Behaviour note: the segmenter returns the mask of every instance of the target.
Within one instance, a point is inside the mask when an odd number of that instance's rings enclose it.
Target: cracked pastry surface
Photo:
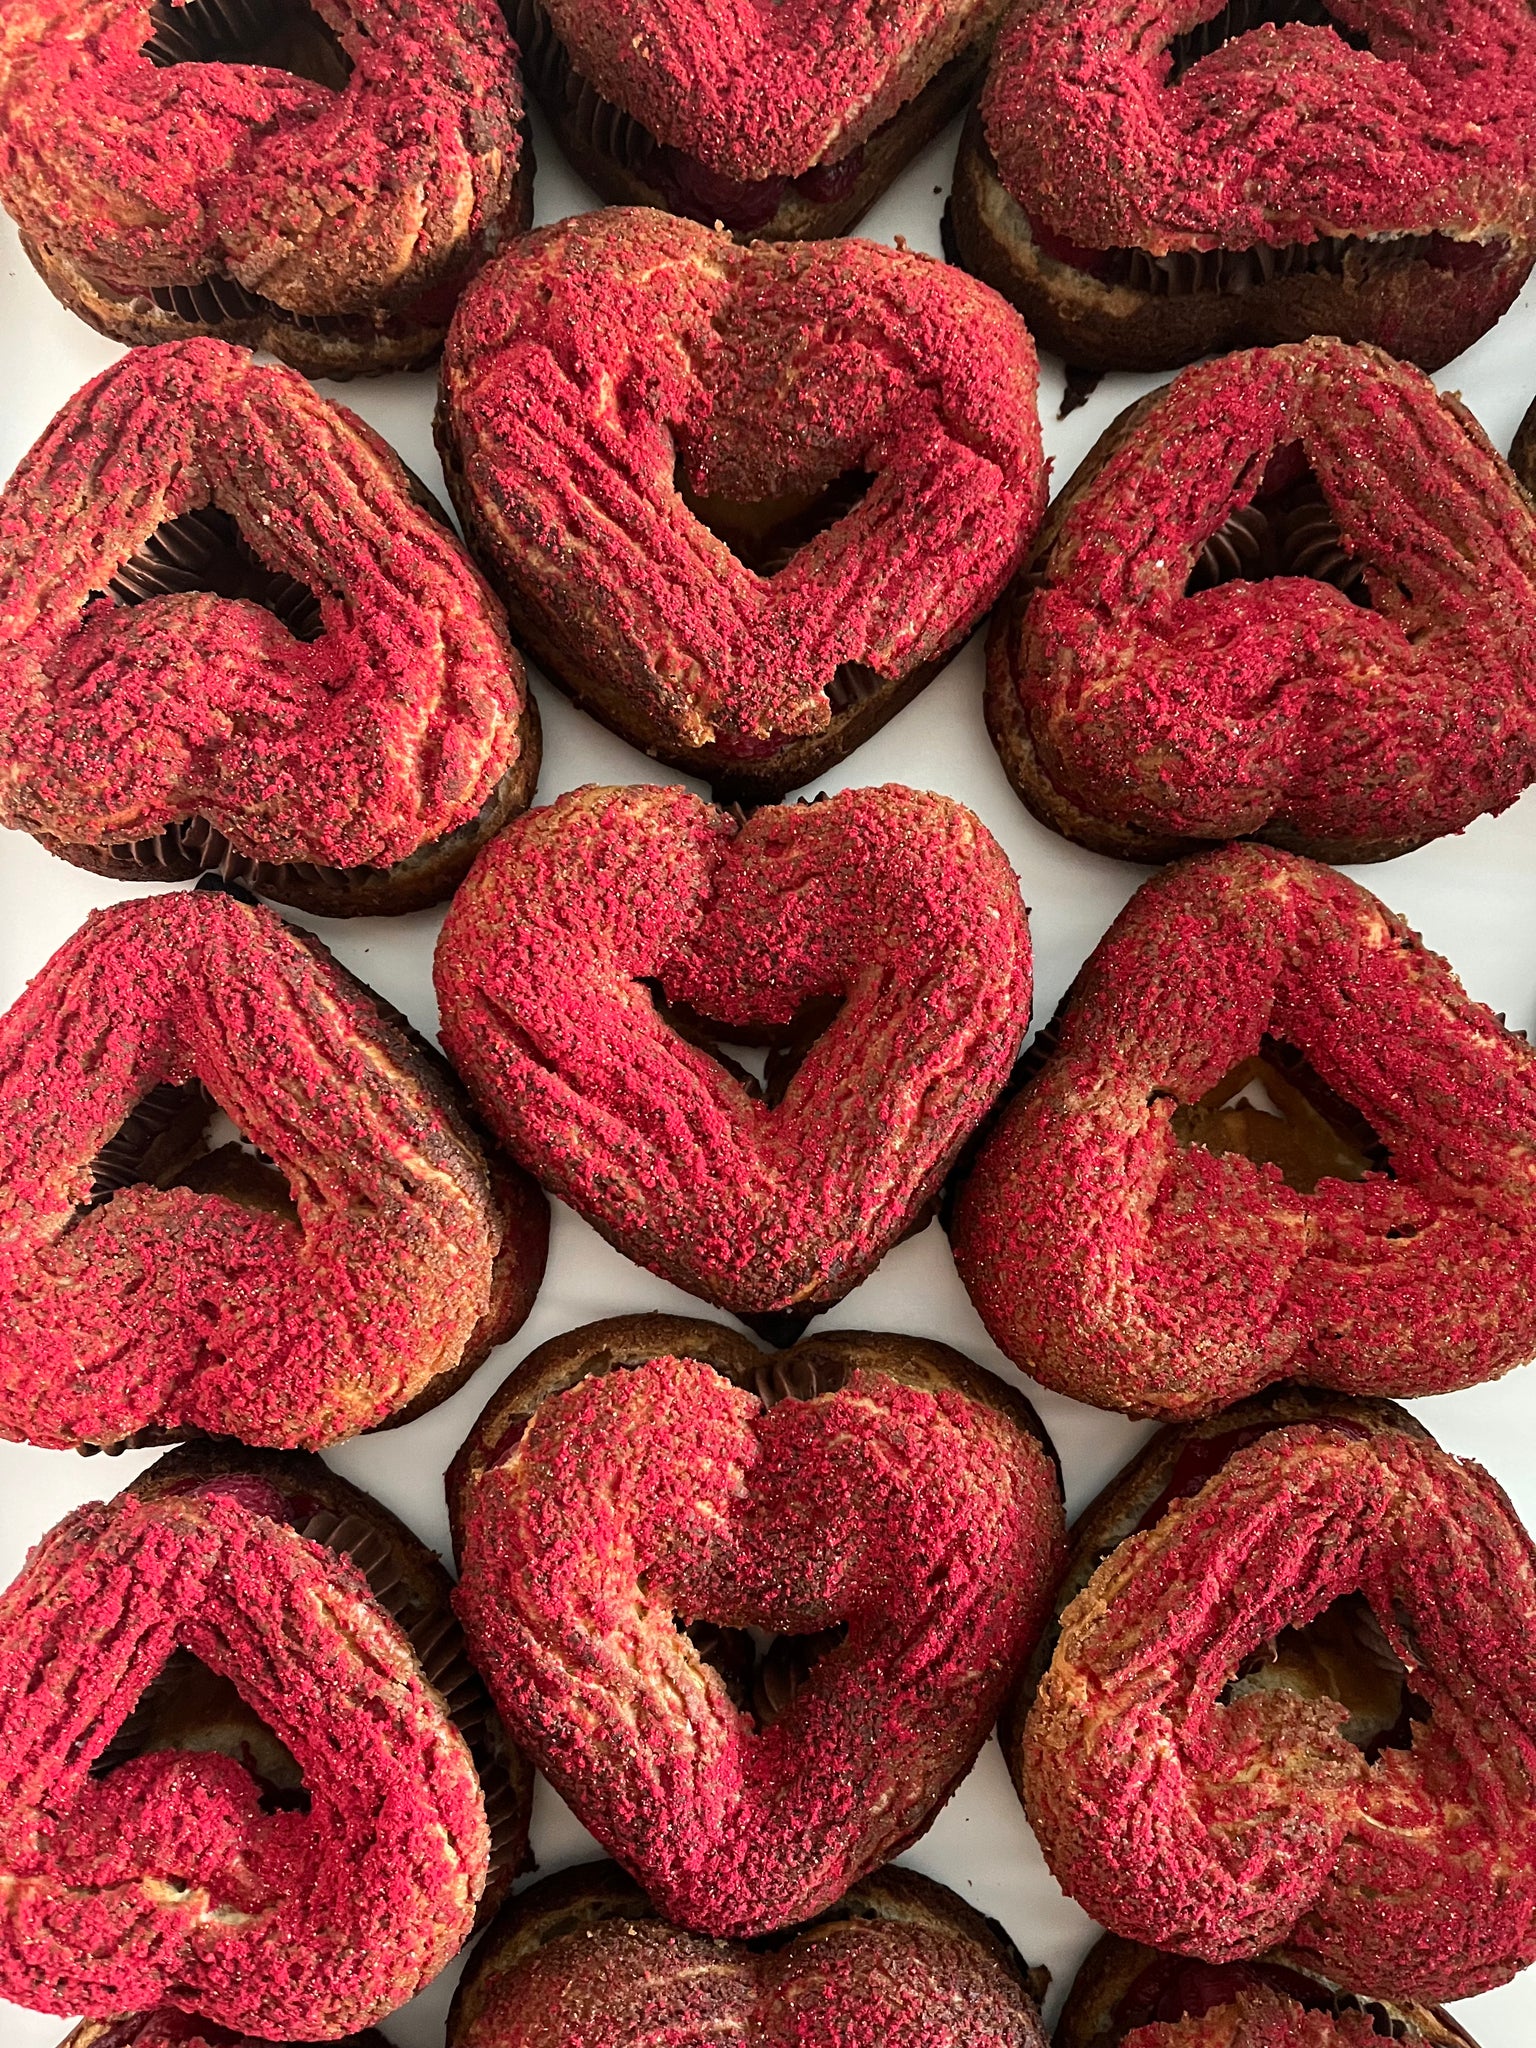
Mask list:
[[[1422,1431],[1342,1421],[1279,1426],[1232,1451],[1212,1477],[1114,1550],[1065,1612],[1054,1656],[1030,1708],[1015,1761],[1032,1826],[1063,1887],[1114,1933],[1218,1962],[1259,1955],[1277,1943],[1364,1995],[1414,2001],[1466,1996],[1507,1980],[1536,1952],[1536,1556],[1505,1495],[1481,1468],[1443,1453]],[[1347,1710],[1328,1685],[1237,1681],[1257,1647],[1351,1595],[1363,1595],[1379,1637],[1420,1702],[1406,1742],[1371,1753],[1345,1738]]]
[[[630,1257],[723,1307],[748,1313],[821,1307],[849,1290],[921,1214],[962,1142],[1004,1082],[1027,1025],[1030,983],[1027,919],[1009,863],[974,815],[949,799],[885,785],[807,805],[763,807],[741,823],[675,785],[581,789],[514,822],[484,853],[449,909],[434,961],[444,1046],[490,1126],[516,1157]],[[658,1011],[657,996],[718,1022],[724,1037],[786,1035],[808,1005],[842,1005],[772,1106],[759,1087],[676,1035]]]
[[[90,916],[0,1021],[0,1432],[51,1447],[119,1444],[140,1432],[227,1435],[285,1446],[337,1442],[457,1385],[456,1374],[526,1315],[544,1260],[543,1200],[517,1176],[496,1185],[448,1085],[370,995],[313,940],[258,907],[201,890],[133,901]],[[128,1174],[107,1149],[146,1097],[201,1080],[213,1100],[190,1105],[199,1133],[216,1104],[262,1158],[230,1146],[168,1162],[163,1184],[137,1177],[148,1138],[130,1131]]]
[[[327,869],[387,868],[426,853],[492,808],[498,817],[530,799],[539,753],[524,675],[497,604],[452,533],[426,510],[399,459],[358,417],[325,401],[294,371],[257,366],[245,350],[205,339],[132,353],[86,386],[58,415],[0,495],[0,818],[68,851],[102,858],[199,813],[252,861]],[[215,514],[232,530],[222,562],[205,563]]]
[[[126,340],[160,339],[232,316],[239,333],[318,375],[407,366],[431,357],[464,279],[528,218],[516,57],[497,9],[481,0],[327,0],[324,8],[157,6],[142,0],[11,0],[0,22],[0,194],[49,286],[104,331]],[[292,15],[327,46],[320,64],[284,50]]]
[[[1465,994],[1451,969],[1377,899],[1332,869],[1266,848],[1239,845],[1182,863],[1142,886],[1073,984],[1055,1056],[1002,1114],[960,1190],[952,1232],[959,1271],[995,1341],[1033,1378],[1072,1397],[1139,1415],[1194,1417],[1286,1377],[1362,1394],[1422,1395],[1477,1384],[1526,1361],[1536,1349],[1536,1226],[1531,1165],[1536,1139],[1536,1058],[1525,1041]],[[1272,1078],[1269,1109],[1233,1110],[1259,1066]],[[1284,1102],[1288,1062],[1312,1101]],[[1301,1131],[1300,1156],[1280,1142],[1282,1124]]]
[[[943,660],[994,602],[1020,560],[1045,503],[1033,347],[1022,323],[996,296],[937,261],[859,241],[740,248],[713,230],[643,209],[609,209],[538,231],[485,273],[465,297],[445,355],[437,427],[449,486],[472,541],[508,603],[518,635],[577,701],[646,750],[750,794],[783,794],[854,744],[838,722],[853,670],[866,696]],[[860,500],[771,574],[758,574],[689,507],[700,500],[769,511],[816,497],[854,474],[873,479]]]
[[[1320,340],[1235,355],[1188,370],[1114,424],[1055,503],[1036,559],[994,617],[988,648],[987,725],[1016,789],[1041,821],[1100,852],[1157,861],[1207,841],[1257,835],[1334,862],[1390,857],[1509,805],[1536,774],[1536,710],[1527,683],[1536,653],[1536,508],[1461,403],[1380,351]]]
[[[192,1472],[173,1484],[150,1475],[114,1500],[75,1511],[40,1541],[0,1604],[0,1728],[4,1758],[0,1788],[0,1991],[37,2009],[113,2015],[166,2002],[265,2038],[348,2033],[395,2009],[435,1975],[469,1935],[490,1855],[485,1806],[469,1750],[404,1633],[350,1562],[289,1526],[283,1497],[261,1475]],[[159,1749],[92,1771],[146,1686],[178,1646],[229,1680],[302,1770],[308,1810],[266,1803],[248,1765],[215,1749]]]
[[[449,1476],[462,1576],[456,1602],[473,1655],[508,1726],[605,1848],[628,1867],[671,1921],[718,1935],[759,1935],[817,1912],[923,1832],[973,1762],[1037,1630],[1064,1553],[1060,1483],[1041,1427],[1023,1398],[946,1347],[891,1335],[836,1333],[775,1356],[722,1326],[654,1315],[593,1325],[538,1350],[498,1392]],[[756,1629],[791,1641],[769,1652],[754,1685],[733,1683],[732,1656]]]

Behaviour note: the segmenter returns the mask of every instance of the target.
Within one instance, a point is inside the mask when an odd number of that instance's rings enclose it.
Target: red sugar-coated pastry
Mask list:
[[[1220,1963],[1261,1955],[1277,1943],[1361,1995],[1403,2001],[1465,1997],[1506,1980],[1536,1957],[1536,1551],[1502,1491],[1481,1468],[1443,1453],[1422,1430],[1359,1417],[1275,1427],[1234,1448],[1210,1478],[1113,1551],[1064,1613],[1054,1653],[1011,1758],[1032,1825],[1058,1882],[1111,1932]],[[1393,1697],[1383,1712],[1369,1712],[1384,1676]]]
[[[1375,897],[1327,867],[1259,847],[1236,846],[1182,863],[1142,886],[1078,976],[1059,1026],[1059,1048],[988,1136],[958,1197],[952,1234],[960,1273],[995,1341],[1030,1376],[1072,1397],[1139,1415],[1195,1417],[1285,1377],[1358,1393],[1422,1396],[1488,1381],[1536,1354],[1536,1052],[1465,993],[1449,966]]]
[[[61,410],[0,495],[0,823],[28,830],[75,862],[118,877],[179,878],[216,865],[283,901],[334,914],[418,908],[450,893],[481,843],[532,797],[539,756],[537,719],[497,601],[400,460],[359,417],[324,400],[294,371],[256,366],[245,350],[202,339],[133,353],[92,381]]]
[[[447,1077],[318,942],[259,907],[201,889],[130,902],[90,916],[0,1021],[0,1435],[56,1448],[209,1434],[284,1446],[329,1444],[441,1400],[525,1317],[542,1271],[548,1226],[543,1198],[518,1174],[490,1171]],[[205,1141],[213,1110],[225,1111],[258,1154]]]
[[[988,651],[987,723],[1012,783],[1042,822],[1099,852],[1155,862],[1212,840],[1256,835],[1322,859],[1353,862],[1394,856],[1511,803],[1536,775],[1536,507],[1460,402],[1379,351],[1319,340],[1224,358],[1186,371],[1117,420],[1055,503],[1034,561],[995,616]]]
[[[238,2034],[205,2020],[163,2008],[154,2011],[109,2021],[84,2021],[72,2031],[60,2048],[318,2048],[318,2043],[269,2044],[247,2034]],[[384,2036],[371,2028],[333,2044],[333,2048],[390,2048]]]
[[[314,377],[405,369],[429,360],[440,344],[459,289],[476,267],[531,219],[531,172],[514,51],[496,6],[477,0],[331,0],[320,10],[296,0],[9,0],[0,14],[0,199],[19,224],[24,248],[58,298],[99,330],[126,342],[160,342],[205,332],[268,349]]]
[[[119,2015],[167,2004],[263,2039],[324,2039],[358,2030],[398,2007],[435,1976],[468,1937],[489,1867],[487,1813],[470,1751],[406,1635],[350,1561],[288,1525],[282,1490],[259,1475],[200,1474],[196,1467],[70,1514],[37,1545],[0,1605],[0,1995],[45,2011]],[[140,1696],[179,1650],[230,1682],[301,1774],[307,1801],[264,1797],[251,1753],[174,1742],[114,1761],[109,1748]]]
[[[727,2038],[745,2048],[1046,2048],[1037,2012],[1049,1974],[1028,1969],[1003,1931],[941,1885],[894,1865],[866,1878],[824,1916],[776,1942],[747,1949],[674,1929],[659,1919],[641,1892],[609,1864],[590,1864],[541,1881],[511,1901],[474,1952],[449,2016],[448,2048],[652,2048],[709,2048]]]
[[[1470,2037],[1444,2009],[1362,1998],[1283,1949],[1245,1963],[1211,1964],[1104,1935],[1076,1974],[1053,2035],[1054,2048],[1380,2048],[1383,2037],[1410,2044],[1410,2048],[1476,2048]]]
[[[1433,369],[1461,351],[1512,304],[1536,254],[1532,121],[1536,105],[1536,23],[1523,0],[1419,0],[1409,9],[1371,0],[1253,6],[1245,0],[1166,0],[1131,11],[1110,0],[1027,0],[1007,20],[957,167],[953,224],[966,265],[1010,292],[1046,346],[1094,367],[1161,368],[1214,349],[1328,333],[1375,342]]]
[[[677,1924],[716,1935],[759,1936],[829,1907],[852,1884],[920,1835],[971,1766],[1038,1630],[1065,1553],[1060,1487],[1048,1441],[1023,1397],[946,1347],[897,1336],[839,1332],[776,1355],[722,1326],[653,1315],[590,1325],[533,1353],[492,1400],[448,1477],[462,1576],[455,1598],[471,1653],[509,1729],[590,1830]],[[759,1656],[751,1629],[779,1638]]]
[[[781,795],[837,761],[920,689],[993,603],[1018,565],[1045,504],[1034,349],[1022,321],[992,293],[934,260],[863,241],[739,248],[712,230],[644,209],[582,214],[521,241],[465,294],[444,359],[437,429],[446,477],[469,538],[507,602],[518,638],[575,700],[643,749],[746,799]]]
[[[1008,860],[973,814],[949,799],[892,786],[848,791],[818,804],[762,808],[742,822],[674,785],[581,789],[516,821],[481,856],[446,917],[434,964],[444,1045],[491,1127],[519,1160],[630,1257],[733,1313],[813,1312],[845,1294],[921,1216],[965,1138],[1003,1085],[1028,1023],[1031,979],[1027,917]],[[777,1067],[765,1089],[673,1031],[658,1003],[716,1021],[717,1035],[803,1044],[806,1023],[833,1019],[796,1068]]]

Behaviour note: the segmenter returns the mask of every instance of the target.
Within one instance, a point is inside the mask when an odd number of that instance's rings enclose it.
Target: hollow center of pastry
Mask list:
[[[178,1648],[147,1687],[134,1709],[92,1767],[94,1776],[102,1777],[137,1757],[165,1751],[218,1753],[241,1763],[259,1785],[263,1810],[308,1812],[311,1802],[298,1761],[225,1676],[215,1673],[189,1651]]]
[[[1170,57],[1169,83],[1176,83],[1192,65],[1226,44],[1262,28],[1301,24],[1330,28],[1351,47],[1357,50],[1369,49],[1368,35],[1337,20],[1320,0],[1229,0],[1218,12],[1175,37],[1167,46]]]
[[[767,579],[779,573],[808,543],[843,519],[861,502],[874,480],[872,473],[854,467],[817,489],[790,492],[753,502],[696,492],[688,478],[685,453],[679,450],[673,483],[687,510],[753,572]]]
[[[286,573],[269,568],[249,546],[232,516],[215,506],[207,506],[162,523],[115,572],[109,583],[110,594],[127,607],[162,597],[200,591],[253,603],[272,613],[296,639],[311,643],[323,633],[320,600],[315,591]]]
[[[160,69],[186,63],[226,63],[259,66],[286,72],[332,90],[344,89],[352,73],[352,63],[336,33],[320,14],[302,0],[150,0],[151,35],[142,52]]]
[[[1297,443],[1271,456],[1252,502],[1233,511],[1205,543],[1196,557],[1185,587],[1186,597],[1234,581],[1256,582],[1278,577],[1305,577],[1331,584],[1357,606],[1371,608],[1365,565],[1348,552],[1322,486]]]
[[[1385,1146],[1363,1115],[1328,1086],[1296,1048],[1266,1034],[1259,1053],[1238,1063],[1195,1103],[1178,1107],[1172,1119],[1176,1140],[1219,1155],[1235,1153],[1256,1162],[1278,1167],[1288,1187],[1309,1195],[1325,1177],[1357,1182],[1371,1173],[1391,1172]]]
[[[85,1210],[101,1207],[127,1186],[183,1187],[207,1194],[221,1194],[247,1208],[294,1220],[298,1214],[288,1184],[269,1156],[255,1150],[197,1080],[182,1084],[160,1083],[142,1099],[91,1162],[92,1185]]]
[[[1365,1596],[1353,1593],[1340,1597],[1304,1627],[1284,1629],[1247,1660],[1222,1694],[1223,1705],[1255,1693],[1285,1690],[1309,1700],[1333,1700],[1348,1711],[1340,1733],[1373,1762],[1383,1749],[1411,1747],[1413,1725],[1429,1718],[1428,1704],[1410,1689],[1410,1671],[1389,1643]]]
[[[674,1625],[685,1635],[700,1658],[719,1674],[735,1707],[761,1731],[773,1725],[787,1711],[821,1660],[847,1640],[847,1625],[840,1623],[807,1635],[773,1634],[760,1629],[727,1627],[707,1620],[678,1617]]]
[[[658,978],[642,978],[640,985],[647,991],[659,1017],[677,1036],[706,1053],[752,1095],[770,1107],[777,1106],[815,1043],[829,1027],[845,1001],[841,994],[815,997],[803,1004],[788,1024],[756,1032],[750,1027],[726,1025],[703,1017],[688,1005],[670,1000]]]

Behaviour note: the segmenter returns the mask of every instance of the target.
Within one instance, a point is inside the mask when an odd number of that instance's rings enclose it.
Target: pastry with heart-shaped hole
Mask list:
[[[1330,868],[1266,848],[1239,845],[1178,864],[1139,889],[1077,977],[1060,1021],[1057,1049],[980,1145],[954,1208],[956,1265],[994,1340],[1030,1376],[1076,1400],[1175,1420],[1207,1413],[1272,1382],[1290,1378],[1357,1393],[1415,1397],[1482,1383],[1536,1356],[1536,1051],[1463,990],[1451,968],[1374,896]]]
[[[850,791],[816,804],[766,807],[741,821],[675,785],[580,789],[515,821],[481,856],[447,915],[434,960],[443,1044],[489,1126],[521,1163],[635,1261],[735,1314],[810,1316],[848,1292],[923,1215],[960,1146],[1003,1086],[1028,1024],[1031,979],[1027,916],[1006,858],[974,814],[949,799],[892,786]],[[671,1028],[676,1005],[718,1039],[775,1043],[781,1052],[761,1084]],[[826,1025],[796,1065],[808,1031]]]
[[[1409,2004],[1471,1995],[1505,1981],[1536,1958],[1536,1551],[1503,1492],[1480,1466],[1449,1456],[1412,1417],[1392,1406],[1286,1388],[1189,1429],[1163,1431],[1082,1518],[1049,1633],[1004,1731],[1004,1749],[1047,1861],[1062,1887],[1113,1933],[1219,1964],[1260,1957],[1279,1943],[1302,1968],[1351,1987],[1359,1998]]]
[[[1054,2048],[1379,2048],[1383,2037],[1406,2044],[1406,2048],[1477,2048],[1470,2037],[1444,2008],[1366,1998],[1318,1972],[1315,1965],[1282,1949],[1243,1963],[1210,1964],[1104,1934],[1077,1971],[1053,2034]]]
[[[532,798],[540,758],[537,716],[501,611],[433,500],[361,418],[324,400],[294,371],[255,365],[246,351],[207,339],[133,353],[84,387],[58,414],[0,496],[0,817],[76,864],[119,879],[179,880],[214,869],[274,898],[323,915],[369,915],[421,908],[451,893],[479,847]]]
[[[995,614],[988,645],[987,724],[1012,784],[1040,821],[1092,850],[1138,861],[1162,861],[1212,841],[1256,836],[1323,860],[1351,862],[1389,858],[1509,805],[1536,776],[1536,710],[1527,681],[1536,663],[1536,506],[1462,404],[1381,351],[1320,339],[1201,364],[1133,406],[1106,432],[1055,502],[1031,564]]]
[[[922,1833],[971,1766],[1035,1636],[1064,1553],[1060,1482],[1048,1438],[1024,1397],[946,1346],[894,1335],[838,1332],[776,1355],[717,1323],[641,1315],[590,1325],[535,1351],[495,1395],[449,1473],[449,1495],[462,1576],[456,1600],[471,1652],[508,1727],[588,1828],[676,1924],[716,1935],[757,1936],[817,1913]]]
[[[929,258],[861,241],[739,248],[720,233],[647,210],[586,214],[533,234],[487,270],[463,300],[444,359],[437,428],[445,475],[470,543],[505,599],[520,643],[576,702],[645,751],[747,801],[778,797],[827,770],[917,694],[991,606],[1020,562],[1045,504],[1034,351],[1025,327],[996,296]]]
[[[0,1020],[0,1435],[47,1446],[108,1448],[208,1434],[309,1449],[411,1417],[447,1397],[526,1317],[544,1267],[548,1210],[537,1188],[503,1161],[491,1166],[442,1061],[314,940],[251,901],[202,886],[94,912]],[[213,1126],[220,1113],[236,1126],[225,1142]]]
[[[335,2037],[367,2026],[414,1996],[468,1939],[480,1901],[500,1902],[525,1853],[532,1773],[510,1745],[464,1653],[442,1565],[399,1521],[311,1456],[197,1446],[164,1458],[115,1499],[76,1510],[44,1537],[0,1602],[0,1994],[36,2009],[111,2018],[166,2006],[263,2039]]]
[[[948,222],[959,260],[1018,304],[1044,346],[1084,367],[1157,370],[1223,349],[1323,335],[1379,344],[1427,369],[1441,368],[1494,324],[1514,301],[1536,258],[1536,170],[1531,153],[1536,96],[1536,22],[1524,0],[1417,0],[1411,9],[1360,0],[1171,0],[1132,14],[1108,0],[1040,0],[1014,10],[1000,34],[983,96],[962,137]]]
[[[448,2048],[645,2048],[661,2040],[687,2048],[729,2039],[746,2048],[1046,2048],[1038,2012],[1049,1974],[1027,1966],[1004,1931],[941,1884],[894,1865],[863,1880],[817,1920],[774,1941],[745,1947],[681,1931],[661,1921],[641,1891],[611,1864],[585,1864],[540,1881],[509,1903],[475,1951],[449,2014]]]
[[[137,345],[208,335],[265,349],[312,377],[343,377],[420,367],[438,352],[460,288],[495,249],[532,222],[532,166],[513,45],[489,0],[136,0],[20,0],[0,22],[0,199],[19,225],[23,248],[55,296],[102,334]]]
[[[571,163],[609,203],[658,207],[753,238],[833,238],[848,231],[905,165],[960,111],[982,71],[1002,9],[1001,0],[884,0],[791,0],[768,9],[735,0],[505,0],[527,78]]]

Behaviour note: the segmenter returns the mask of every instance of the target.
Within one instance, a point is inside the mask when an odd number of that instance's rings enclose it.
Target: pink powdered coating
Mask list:
[[[844,662],[894,677],[950,651],[992,605],[1021,561],[1046,501],[1034,348],[1023,322],[997,295],[938,261],[860,241],[738,247],[724,234],[648,210],[607,208],[529,236],[476,282],[457,312],[445,354],[442,388],[462,473],[506,581],[573,667],[637,704],[683,745],[717,744],[745,758],[830,722],[826,688]],[[751,503],[824,487],[852,468],[875,474],[865,499],[766,580],[750,569],[683,505],[674,482],[679,449],[695,492]]]
[[[1115,1934],[1222,1962],[1258,1954],[1278,1943],[1368,1994],[1421,2001],[1467,1996],[1502,1982],[1536,1958],[1536,1552],[1503,1493],[1482,1469],[1394,1430],[1363,1437],[1326,1426],[1292,1425],[1238,1450],[1204,1489],[1113,1552],[1066,1613],[1060,1643],[1026,1722],[1022,1764],[1027,1811],[1051,1868],[1066,1890]],[[1415,1724],[1411,1749],[1384,1749],[1373,1764],[1338,1732],[1345,1708],[1287,1691],[1250,1692],[1223,1706],[1221,1689],[1266,1639],[1361,1591],[1431,1716]]]
[[[1536,512],[1469,415],[1418,371],[1383,354],[1325,339],[1238,354],[1182,372],[1070,507],[1050,553],[1047,576],[1016,623],[994,630],[992,688],[1015,693],[1042,771],[1070,802],[1116,825],[1199,838],[1239,837],[1273,827],[1311,838],[1414,839],[1460,829],[1481,812],[1504,810],[1536,776]],[[1368,610],[1328,583],[1302,576],[1230,581],[1186,598],[1184,589],[1203,545],[1233,511],[1251,501],[1274,459],[1312,466],[1347,549],[1367,565]]]
[[[0,196],[25,233],[70,255],[86,274],[128,297],[151,288],[222,274],[298,315],[331,315],[406,303],[435,287],[451,287],[495,249],[515,208],[522,102],[513,49],[498,10],[486,0],[329,0],[321,11],[352,60],[351,77],[339,92],[279,69],[230,61],[157,67],[143,51],[155,30],[148,0],[8,0],[0,13]]]
[[[927,1391],[857,1368],[840,1391],[769,1408],[698,1361],[663,1358],[583,1383],[542,1405],[518,1442],[477,1481],[467,1505],[458,1607],[471,1649],[507,1725],[587,1826],[677,1924],[718,1934],[759,1934],[817,1913],[924,1829],[973,1761],[1040,1623],[1064,1557],[1064,1524],[1054,1471],[1038,1442],[1010,1419],[955,1390]],[[681,1631],[695,1619],[802,1635],[846,1623],[847,1641],[823,1657],[780,1718],[758,1731]]]
[[[1232,2004],[1221,2006],[1202,2016],[1138,2027],[1126,2036],[1118,2048],[1379,2048],[1382,2037],[1368,2016],[1357,2013],[1334,2015],[1305,2009],[1266,1987],[1246,1987]]]
[[[396,457],[360,419],[324,400],[292,369],[256,366],[247,351],[208,339],[135,351],[90,383],[62,409],[0,496],[0,821],[96,846],[145,838],[187,814],[208,815],[242,852],[263,860],[387,866],[470,821],[517,758],[527,689],[498,605],[454,537],[411,500],[411,481]],[[262,562],[305,583],[321,597],[322,636],[304,643],[260,605],[199,592],[159,596],[128,608],[103,595],[113,574],[163,523],[211,504],[231,515]]]
[[[893,786],[856,790],[810,805],[761,807],[741,825],[679,786],[581,789],[512,823],[480,856],[448,912],[434,961],[444,1044],[488,1122],[517,1158],[630,1256],[723,1308],[756,1313],[843,1293],[875,1266],[936,1190],[960,1144],[1002,1087],[1028,1024],[1031,973],[1027,917],[1008,860],[974,815],[949,799]],[[810,998],[842,994],[843,1006],[772,1109],[707,1054],[678,1037],[661,1018],[641,977],[658,980],[666,996],[737,1029],[786,1024]]]
[[[481,1159],[440,1084],[401,1064],[365,991],[307,940],[268,911],[200,891],[137,900],[90,916],[0,1022],[0,1435],[53,1447],[120,1441],[142,1427],[236,1435],[251,1443],[316,1447],[379,1423],[458,1357],[489,1302],[500,1233]],[[153,1086],[197,1078],[286,1179],[298,1211],[291,1217],[186,1187],[127,1186],[84,1216],[91,1160]]]
[[[655,136],[729,178],[746,181],[797,175],[847,156],[915,95],[942,66],[988,29],[1000,13],[997,0],[783,0],[768,8],[756,0],[542,0],[578,72]]]
[[[1001,32],[982,103],[986,135],[1004,183],[1021,207],[1055,233],[1094,250],[1130,246],[1150,252],[1308,242],[1320,236],[1440,233],[1463,240],[1529,239],[1536,230],[1536,19],[1522,0],[1330,0],[1330,11],[1342,28],[1369,34],[1371,48],[1357,51],[1330,25],[1265,25],[1218,47],[1170,85],[1168,45],[1178,35],[1222,11],[1218,0],[1024,0]]]
[[[1236,846],[1179,864],[1139,889],[1078,978],[1055,1057],[1007,1112],[981,1152],[957,1207],[953,1242],[960,1273],[995,1341],[1040,1383],[1101,1406],[1177,1419],[1208,1414],[1276,1380],[1295,1379],[1361,1394],[1420,1396],[1487,1381],[1536,1354],[1536,1051],[1465,994],[1451,969],[1370,893],[1324,865],[1254,846]],[[1265,1032],[1296,1046],[1330,1087],[1361,1110],[1389,1149],[1394,1178],[1324,1179],[1307,1195],[1288,1187],[1277,1168],[1179,1143],[1172,1119],[1257,1049]]]
[[[148,1502],[127,1496],[73,1513],[40,1542],[0,1607],[0,1994],[40,2010],[111,2015],[164,2002],[267,2037],[336,2035],[367,2024],[405,2002],[440,1970],[467,1937],[486,1874],[489,1836],[471,1757],[404,1637],[347,1562],[226,1498],[177,1497]],[[150,1752],[93,1778],[90,1767],[173,1650],[181,1646],[232,1681],[303,1767],[311,1811],[263,1812],[256,1780],[236,1760],[215,1752]]]

